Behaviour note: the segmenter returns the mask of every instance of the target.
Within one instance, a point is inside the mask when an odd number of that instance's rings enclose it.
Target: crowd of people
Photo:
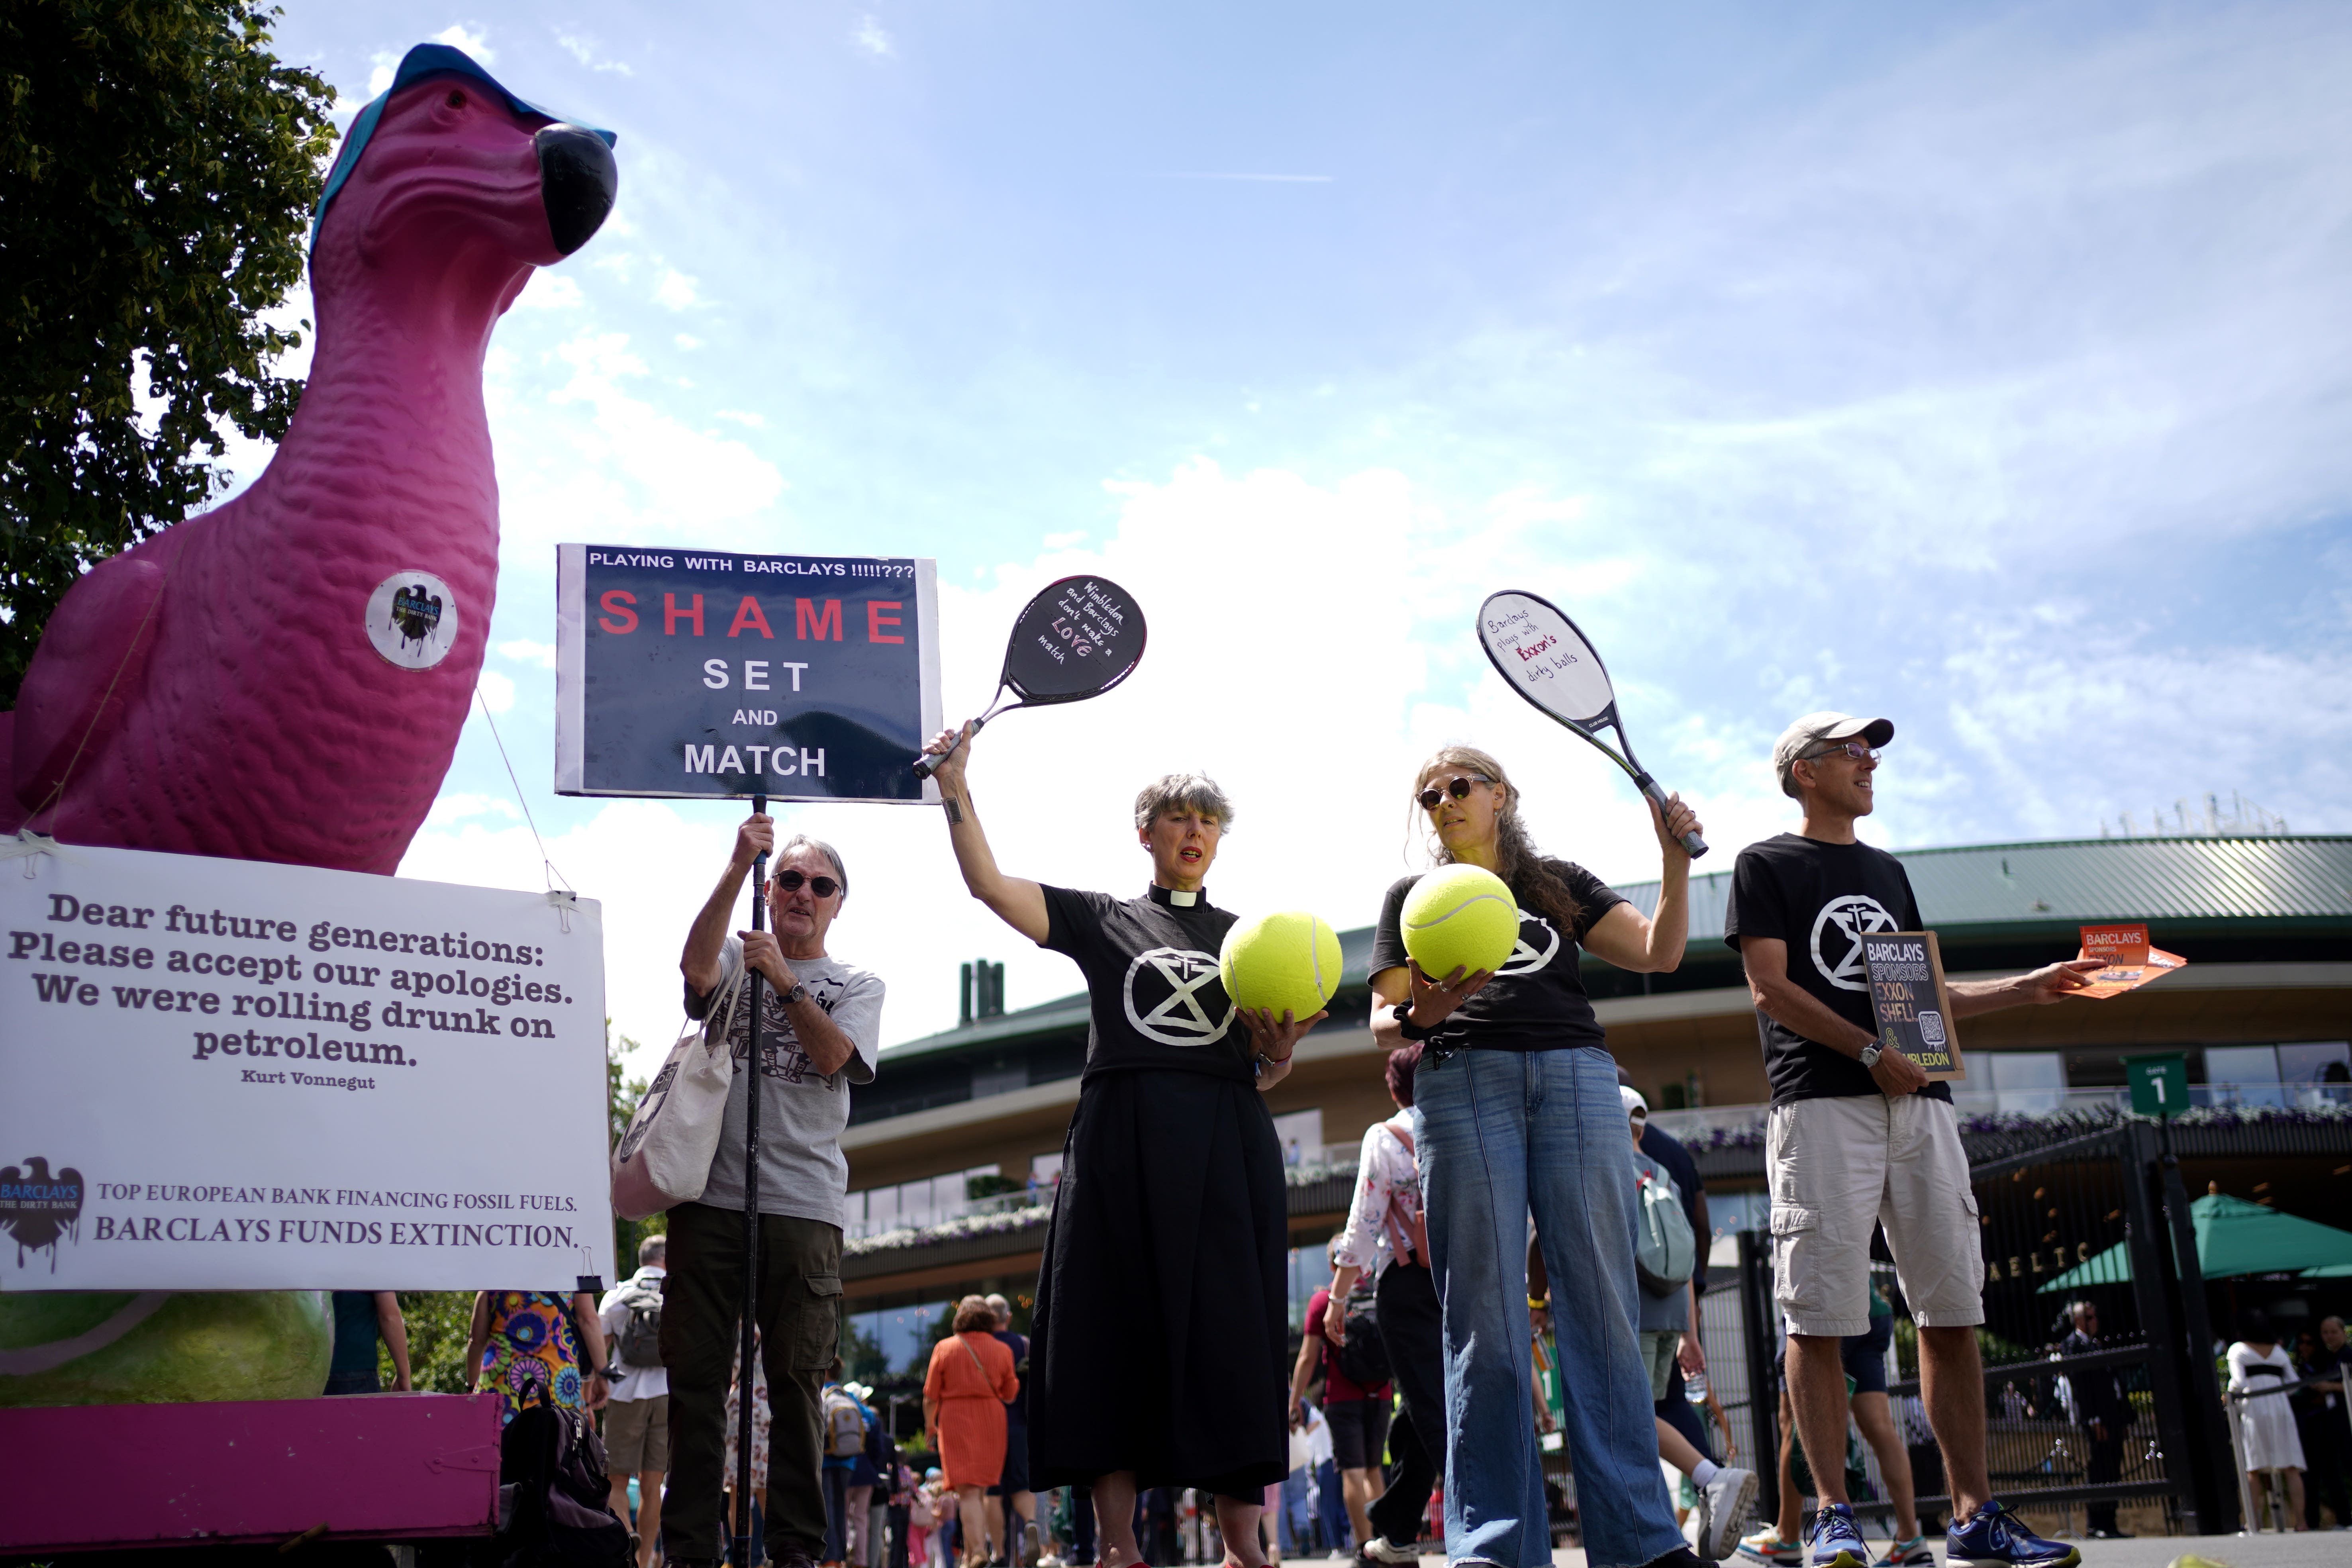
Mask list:
[[[849,1090],[875,1075],[884,984],[828,950],[850,881],[834,847],[748,818],[681,955],[688,1010],[740,1064],[708,1184],[606,1300],[490,1292],[476,1310],[483,1379],[605,1411],[616,1506],[635,1479],[640,1556],[693,1568],[721,1558],[745,1261],[744,1121],[759,1092],[756,1500],[767,1558],[786,1566],[1160,1562],[1182,1527],[1246,1568],[1312,1537],[1307,1500],[1325,1501],[1333,1546],[1370,1568],[1417,1556],[1433,1488],[1442,1483],[1444,1552],[1453,1563],[1549,1568],[1555,1507],[1540,1463],[1542,1428],[1557,1427],[1576,1479],[1578,1526],[1592,1568],[1697,1563],[1727,1554],[1757,1486],[1709,1425],[1699,1298],[1708,1228],[1696,1168],[1625,1086],[1580,978],[1580,953],[1635,973],[1675,969],[1687,942],[1690,807],[1675,797],[1651,807],[1662,876],[1647,913],[1572,861],[1538,851],[1502,762],[1468,746],[1439,750],[1410,781],[1433,866],[1479,865],[1507,882],[1521,911],[1516,951],[1493,971],[1424,973],[1400,925],[1412,875],[1389,889],[1374,931],[1370,1022],[1398,1112],[1365,1133],[1358,1190],[1299,1356],[1288,1353],[1284,1164],[1265,1099],[1324,1017],[1239,1009],[1223,993],[1216,955],[1235,915],[1211,903],[1205,885],[1237,814],[1214,780],[1171,773],[1139,793],[1130,827],[1150,869],[1141,895],[1124,899],[1016,878],[997,866],[970,783],[971,727],[931,742],[951,851],[969,891],[1017,932],[1077,963],[1090,995],[1090,1035],[1025,1339],[1000,1303],[967,1298],[929,1357],[922,1399],[938,1464],[919,1477],[835,1361]],[[1957,1502],[1944,1545],[1950,1568],[2074,1568],[2077,1549],[2033,1535],[1990,1494],[1977,1341],[1983,1273],[1968,1171],[1948,1089],[1876,1037],[1854,951],[1859,933],[1925,926],[1900,862],[1856,838],[1892,723],[1816,712],[1788,727],[1773,763],[1803,825],[1739,854],[1725,927],[1747,970],[1773,1092],[1767,1138],[1791,1431],[1808,1453],[1844,1453],[1847,1342],[1873,1331],[1868,1246],[1882,1225],[1919,1330],[1926,1405]],[[1836,1568],[1921,1562],[1917,1535],[1871,1550],[1828,1464],[1815,1468],[1822,1506],[1790,1561]],[[1959,1016],[2059,998],[2097,964],[2055,963],[2019,977],[1951,984]],[[771,853],[767,930],[730,931],[745,878]],[[761,976],[758,1062],[742,989]],[[877,1502],[904,1519],[877,1540],[864,1518]],[[1556,1377],[1557,1401],[1537,1397],[1538,1359]]]

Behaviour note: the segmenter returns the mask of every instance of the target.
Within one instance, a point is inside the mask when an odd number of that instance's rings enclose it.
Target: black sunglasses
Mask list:
[[[1448,781],[1442,790],[1434,785],[1423,788],[1415,798],[1423,810],[1434,813],[1447,795],[1455,800],[1465,800],[1474,784],[1492,785],[1495,781],[1483,775],[1456,775]]]
[[[788,868],[775,874],[772,880],[775,887],[785,892],[795,892],[805,885],[811,889],[819,900],[829,898],[840,890],[841,883],[827,876],[807,877],[796,868]]]

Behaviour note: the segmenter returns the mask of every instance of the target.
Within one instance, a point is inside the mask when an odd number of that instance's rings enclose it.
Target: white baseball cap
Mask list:
[[[1649,1113],[1644,1097],[1632,1087],[1620,1085],[1621,1102],[1626,1113],[1631,1117],[1646,1120]]]
[[[1845,741],[1859,736],[1873,749],[1887,745],[1895,731],[1892,721],[1884,718],[1864,719],[1835,711],[1819,711],[1796,719],[1780,735],[1774,749],[1774,765],[1784,795],[1795,799],[1799,794],[1792,774],[1793,764],[1822,744]]]

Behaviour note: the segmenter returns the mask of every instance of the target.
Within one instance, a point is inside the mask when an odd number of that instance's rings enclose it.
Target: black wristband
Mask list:
[[[1418,1042],[1425,1040],[1432,1031],[1416,1025],[1411,1019],[1412,1002],[1395,1005],[1392,1015],[1399,1026],[1402,1037],[1409,1042]]]

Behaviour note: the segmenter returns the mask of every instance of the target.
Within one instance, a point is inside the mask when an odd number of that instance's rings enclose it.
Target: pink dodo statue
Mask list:
[[[533,274],[583,246],[610,213],[617,184],[610,134],[571,124],[513,96],[458,49],[425,44],[406,55],[390,89],[354,119],[322,197],[310,262],[318,330],[313,367],[296,416],[273,459],[245,493],[97,565],[68,593],[47,624],[12,714],[0,715],[0,833],[26,827],[61,841],[392,873],[427,814],[450,762],[475,689],[495,600],[500,519],[481,378],[491,330]],[[311,1395],[324,1384],[328,1342],[323,1303],[311,1291],[134,1298],[53,1292],[0,1298],[0,1405]]]

